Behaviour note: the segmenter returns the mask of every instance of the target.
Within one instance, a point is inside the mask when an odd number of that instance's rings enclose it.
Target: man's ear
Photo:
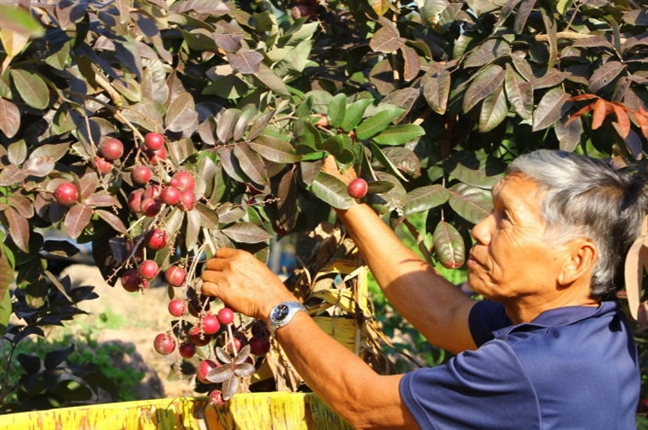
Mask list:
[[[578,238],[571,241],[566,244],[566,250],[567,258],[558,276],[558,282],[563,286],[567,286],[584,277],[590,277],[594,269],[597,258],[597,250],[594,244],[591,240],[584,238]]]

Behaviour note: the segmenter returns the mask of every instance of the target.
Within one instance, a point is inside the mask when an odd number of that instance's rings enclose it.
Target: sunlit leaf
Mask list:
[[[406,45],[404,45],[400,48],[403,55],[404,61],[404,66],[403,77],[406,81],[410,81],[416,78],[421,70],[421,60],[416,50]]]
[[[188,93],[182,93],[175,99],[173,101],[169,107],[166,117],[166,128],[172,131],[178,132],[185,131],[191,126],[197,126],[198,115],[195,109],[195,104],[192,96]]]
[[[28,220],[22,216],[12,207],[8,207],[4,212],[4,215],[8,223],[8,227],[9,233],[13,241],[20,250],[27,253],[29,252],[29,248],[30,228]]]
[[[248,145],[265,159],[278,163],[292,163],[300,160],[301,156],[295,152],[295,148],[290,143],[283,140],[264,135],[261,135],[252,142],[248,142]]]
[[[75,204],[70,208],[65,217],[64,224],[65,230],[71,238],[75,239],[79,237],[85,228],[90,222],[92,217],[93,211],[91,208],[81,204]]]
[[[272,238],[272,235],[257,225],[247,222],[241,222],[221,230],[226,236],[235,241],[241,243],[256,243],[268,241]]]
[[[492,130],[503,122],[508,113],[508,106],[503,85],[501,86],[484,99],[481,107],[479,121],[479,131],[484,133]]]
[[[406,201],[403,210],[403,214],[406,216],[416,213],[425,211],[443,204],[449,199],[449,193],[442,185],[437,184],[417,188],[408,193]]]
[[[493,39],[488,39],[482,43],[472,51],[465,61],[464,66],[467,67],[479,67],[491,63],[496,59],[509,54],[511,50],[510,45],[502,38],[491,38]]]
[[[581,140],[581,136],[584,130],[581,118],[577,117],[573,120],[568,122],[564,117],[554,124],[554,131],[559,142],[560,149],[569,152],[573,152],[580,142]]]
[[[260,185],[265,185],[269,184],[268,172],[261,156],[251,148],[247,142],[240,142],[234,146],[233,154],[237,161],[240,168],[251,181]]]
[[[423,94],[429,106],[438,114],[444,114],[447,108],[448,98],[450,93],[451,83],[450,73],[445,69],[441,69],[434,74],[426,74],[423,78]]]
[[[333,176],[323,172],[320,172],[310,186],[310,191],[316,196],[333,207],[341,209],[348,209],[353,204],[353,200],[349,195],[347,191],[347,187],[345,183],[339,179]]]
[[[619,74],[626,69],[625,64],[619,61],[608,61],[594,71],[589,79],[589,88],[592,93],[596,93],[597,92],[614,81]]]
[[[40,75],[23,69],[10,69],[10,73],[14,84],[23,100],[30,106],[36,109],[45,109],[49,104],[50,95],[48,86]]]
[[[401,37],[395,25],[387,21],[387,24],[376,31],[370,41],[370,46],[375,52],[390,53],[394,52],[401,48],[405,44],[405,39]]]
[[[363,140],[372,137],[386,129],[394,119],[398,117],[403,112],[402,108],[393,106],[395,107],[389,107],[380,111],[371,117],[364,120],[356,129],[356,135],[358,139]]]
[[[259,73],[260,69],[260,65],[263,60],[263,55],[255,51],[246,51],[238,53],[228,53],[227,56],[232,67],[237,71],[243,74],[251,74],[251,75]]]
[[[505,78],[505,72],[503,68],[498,65],[494,64],[481,70],[477,76],[465,92],[463,103],[463,112],[466,113],[469,111],[486,97],[492,93],[501,86]]]
[[[368,106],[372,104],[373,100],[369,98],[365,98],[356,101],[346,106],[344,119],[341,125],[341,127],[346,133],[353,129],[359,124],[362,119],[365,112]]]
[[[14,137],[20,128],[21,120],[20,112],[17,106],[10,101],[0,97],[0,131],[4,133],[9,138]]]
[[[463,238],[456,228],[451,224],[441,220],[437,225],[433,233],[433,244],[435,255],[441,264],[447,268],[453,269],[461,267],[465,261],[465,247]]]
[[[476,224],[490,214],[492,207],[492,200],[489,191],[469,186],[465,184],[460,183],[450,187],[449,203],[452,208],[463,218],[472,223]]]
[[[568,96],[561,87],[557,87],[547,92],[544,96],[543,96],[534,112],[533,119],[533,131],[539,131],[551,126],[558,121],[569,108],[572,103],[567,101]]]
[[[380,145],[400,145],[411,141],[425,134],[425,130],[421,126],[414,124],[402,124],[389,127],[378,135],[373,137],[373,140]]]
[[[336,128],[340,128],[344,120],[346,114],[347,98],[344,93],[340,93],[332,98],[327,108],[327,113],[328,121],[331,127]]]

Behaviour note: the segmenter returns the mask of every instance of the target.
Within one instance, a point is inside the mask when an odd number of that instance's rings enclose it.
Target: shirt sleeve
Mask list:
[[[426,429],[466,428],[495,429],[531,429],[539,427],[540,417],[538,401],[532,385],[514,353],[506,343],[496,340],[483,345],[479,350],[462,352],[444,365],[416,370],[405,375],[400,384],[401,397],[421,428]]]
[[[482,300],[474,305],[469,315],[469,326],[473,339],[478,347],[481,345],[494,338],[492,332],[511,325],[511,322],[505,313],[504,307],[498,303],[486,300]]]

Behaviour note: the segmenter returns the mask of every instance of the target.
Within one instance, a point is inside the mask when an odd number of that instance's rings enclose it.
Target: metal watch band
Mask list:
[[[283,302],[275,306],[270,312],[269,318],[271,334],[274,334],[277,329],[286,325],[290,322],[299,311],[308,311],[301,303],[292,301],[290,302]]]

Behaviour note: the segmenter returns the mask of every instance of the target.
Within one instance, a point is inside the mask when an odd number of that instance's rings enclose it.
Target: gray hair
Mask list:
[[[535,180],[545,193],[541,206],[541,214],[547,223],[545,238],[549,244],[561,245],[579,237],[585,237],[593,241],[599,254],[594,269],[591,290],[592,296],[598,298],[609,296],[622,285],[623,264],[629,248],[639,235],[642,221],[645,214],[647,198],[643,190],[645,181],[641,176],[615,169],[604,161],[562,151],[538,150],[519,157],[513,161],[507,173],[519,172]]]

